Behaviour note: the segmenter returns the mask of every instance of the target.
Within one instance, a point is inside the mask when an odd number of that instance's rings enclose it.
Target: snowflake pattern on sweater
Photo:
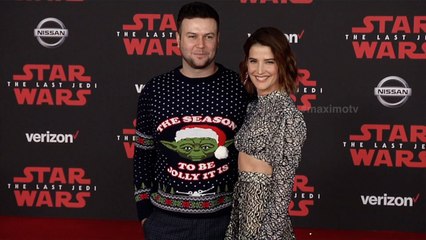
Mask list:
[[[237,73],[218,64],[218,69],[212,76],[203,78],[188,78],[181,74],[179,67],[169,72],[153,78],[144,88],[139,98],[138,106],[136,132],[138,139],[135,144],[134,169],[135,198],[137,202],[139,219],[149,217],[153,205],[163,210],[187,214],[204,214],[214,213],[230,207],[232,202],[232,190],[237,177],[237,152],[234,146],[234,135],[242,125],[248,100],[247,95],[239,80]]]

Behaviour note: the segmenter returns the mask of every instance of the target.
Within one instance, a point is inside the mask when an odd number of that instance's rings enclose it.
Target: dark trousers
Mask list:
[[[154,209],[153,213],[149,217],[145,222],[144,225],[145,240],[224,240],[225,234],[230,218],[230,214],[201,218],[192,218],[179,216],[160,210]]]

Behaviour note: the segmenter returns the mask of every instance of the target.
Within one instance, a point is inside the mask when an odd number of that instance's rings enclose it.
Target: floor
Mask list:
[[[17,217],[10,217],[0,216],[0,239],[3,240],[32,240],[41,239],[46,240],[55,239],[67,240],[65,239],[80,240],[108,240],[123,239],[130,240],[135,239],[143,240],[143,234],[138,221],[102,220],[90,220],[68,219]],[[297,240],[426,240],[426,233],[413,233],[395,232],[389,231],[385,232],[373,231],[349,231],[337,230],[315,229],[295,229]]]

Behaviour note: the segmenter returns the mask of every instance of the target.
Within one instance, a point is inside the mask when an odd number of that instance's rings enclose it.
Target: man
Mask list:
[[[234,135],[242,124],[247,102],[247,96],[236,73],[215,62],[216,53],[219,42],[219,16],[213,8],[205,3],[195,2],[184,5],[179,12],[177,22],[177,40],[182,56],[182,65],[171,71],[153,78],[145,86],[139,98],[136,132],[138,139],[135,145],[134,168],[135,197],[137,202],[138,214],[145,232],[145,239],[177,240],[182,239],[206,240],[223,239],[229,220],[232,198],[232,191],[237,175],[237,155],[233,141]]]

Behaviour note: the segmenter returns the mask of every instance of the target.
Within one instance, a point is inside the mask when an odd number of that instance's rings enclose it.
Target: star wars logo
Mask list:
[[[269,3],[276,4],[312,4],[313,2],[313,0],[240,0],[240,3],[245,4],[249,3],[250,4],[265,4]]]
[[[426,125],[411,125],[407,126],[400,124],[363,124],[360,129],[361,133],[349,135],[349,141],[343,141],[343,147],[349,149],[350,154],[354,166],[365,167],[412,168],[426,168]]]
[[[23,176],[18,176],[13,178],[13,183],[7,183],[8,189],[13,191],[16,201],[18,207],[30,207],[69,208],[85,208],[87,201],[87,199],[91,197],[92,193],[97,191],[97,187],[93,185],[91,179],[86,176],[86,171],[81,168],[44,167],[28,166],[23,169]]]
[[[323,89],[317,85],[317,81],[311,79],[311,74],[309,70],[307,69],[299,69],[299,73],[300,75],[298,79],[298,84],[297,94],[295,95],[292,94],[291,97],[296,103],[297,107],[300,111],[308,111],[310,110],[312,106],[312,102],[316,101],[317,99],[317,95],[322,93]]]
[[[134,119],[133,124],[133,128],[126,128],[122,129],[122,133],[117,135],[117,141],[121,142],[123,145],[126,155],[127,159],[133,159],[134,156],[135,146],[134,144],[138,139],[136,135],[136,129],[135,131],[136,125],[136,119]]]
[[[290,216],[304,217],[309,215],[309,206],[313,206],[315,201],[320,199],[321,197],[320,193],[315,193],[315,189],[313,186],[309,186],[308,183],[309,180],[307,176],[303,175],[296,175],[294,179],[293,192],[293,196],[289,206],[289,212]]]
[[[422,60],[426,59],[426,16],[365,16],[363,20],[363,26],[357,27],[352,27],[352,32],[349,34],[345,34],[345,39],[348,41],[352,41],[352,46],[357,59],[405,59]]]
[[[22,68],[23,73],[13,74],[12,81],[7,81],[7,86],[13,89],[16,100],[19,105],[37,105],[60,106],[83,106],[87,104],[88,97],[92,94],[93,90],[97,88],[97,83],[93,83],[91,76],[87,75],[85,67],[82,65],[36,64],[25,64]]]
[[[138,13],[133,16],[133,24],[123,24],[122,30],[116,32],[116,36],[123,39],[124,46],[128,55],[145,55],[149,56],[151,55],[166,56],[181,55],[175,35],[177,30],[175,20],[173,14]]]

